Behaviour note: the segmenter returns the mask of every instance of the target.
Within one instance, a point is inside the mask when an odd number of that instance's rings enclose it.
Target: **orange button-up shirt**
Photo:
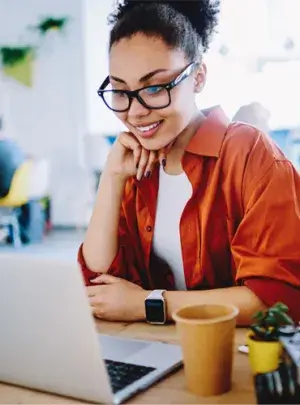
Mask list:
[[[300,176],[292,165],[269,137],[251,126],[241,123],[230,123],[221,108],[217,107],[208,111],[206,117],[186,149],[182,162],[183,169],[192,185],[193,193],[182,214],[180,225],[180,231],[185,278],[188,289],[208,289],[242,285],[248,286],[267,306],[279,301],[285,302],[290,308],[290,312],[295,319],[300,319]],[[161,288],[174,289],[174,281],[171,270],[152,251],[153,232],[155,225],[158,185],[159,187],[159,169],[157,165],[149,180],[145,178],[139,181],[132,177],[126,184],[119,227],[119,251],[109,270],[110,274],[138,283],[147,289]],[[80,248],[79,259],[87,285],[97,275],[88,269]]]

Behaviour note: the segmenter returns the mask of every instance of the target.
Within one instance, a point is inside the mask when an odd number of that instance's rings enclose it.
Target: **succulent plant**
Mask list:
[[[279,337],[280,327],[288,325],[294,325],[293,321],[288,314],[289,308],[282,303],[278,302],[275,305],[264,311],[260,311],[255,314],[253,318],[254,322],[250,327],[250,328],[253,333],[252,338],[256,340],[265,341],[277,341]]]

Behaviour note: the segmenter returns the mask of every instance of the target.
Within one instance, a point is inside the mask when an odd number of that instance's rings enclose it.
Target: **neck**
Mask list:
[[[205,118],[204,114],[201,111],[197,110],[193,116],[190,122],[186,128],[181,132],[172,146],[171,150],[175,149],[180,150],[181,150],[183,154],[185,150],[191,140],[198,129],[201,123]]]
[[[181,162],[186,148],[193,137],[197,131],[201,123],[201,122],[205,120],[205,116],[201,111],[197,110],[193,116],[189,124],[180,134],[170,148],[167,155],[167,163],[166,172],[170,174],[178,174],[182,172],[182,167]]]

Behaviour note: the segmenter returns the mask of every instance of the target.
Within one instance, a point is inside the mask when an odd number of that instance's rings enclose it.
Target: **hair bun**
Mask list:
[[[148,6],[155,3],[168,5],[186,17],[190,22],[192,26],[201,39],[204,52],[208,49],[211,37],[218,22],[218,17],[220,10],[220,0],[186,0],[181,1],[177,0],[169,1],[159,0],[161,1],[139,0],[124,0],[118,2],[116,11],[110,16],[108,22],[113,23],[117,21],[134,8],[142,6]]]
[[[168,4],[173,8],[185,16],[190,22],[195,30],[202,39],[204,50],[207,49],[209,44],[211,35],[213,34],[214,30],[218,23],[218,18],[220,10],[220,0],[193,0],[179,1],[173,0],[175,1],[162,1],[162,3]]]

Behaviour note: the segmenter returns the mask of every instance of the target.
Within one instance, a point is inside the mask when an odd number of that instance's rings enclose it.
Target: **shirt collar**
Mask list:
[[[223,110],[220,106],[216,106],[202,111],[206,117],[193,137],[187,147],[185,151],[195,154],[214,157],[219,157],[220,150],[227,130],[230,123],[230,121]]]

